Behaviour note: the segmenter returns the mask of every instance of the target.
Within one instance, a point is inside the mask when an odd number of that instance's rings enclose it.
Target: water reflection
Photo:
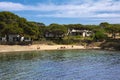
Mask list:
[[[53,51],[29,52],[6,53],[0,54],[0,80],[120,80],[119,73],[120,75],[120,52],[110,51],[89,50],[88,50],[69,50],[64,51]]]
[[[15,52],[17,53],[13,52],[15,53],[6,53],[0,54],[0,61],[5,61],[18,60],[31,60],[37,57],[39,57],[43,54],[39,53],[41,54],[37,54],[36,52],[26,52],[28,53],[24,52],[18,52],[20,53]]]
[[[65,54],[63,54],[67,51],[51,51],[53,52],[49,51],[36,52],[38,51],[34,52],[21,52],[17,53],[19,52],[14,53],[16,52],[12,53],[6,53],[0,54],[0,61],[5,61],[18,60],[32,60],[37,58],[38,59],[42,59],[40,60],[45,59],[57,61],[66,59],[65,58]]]

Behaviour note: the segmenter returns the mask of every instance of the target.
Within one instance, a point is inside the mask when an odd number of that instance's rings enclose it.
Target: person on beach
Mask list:
[[[38,49],[40,49],[39,45],[37,48]]]

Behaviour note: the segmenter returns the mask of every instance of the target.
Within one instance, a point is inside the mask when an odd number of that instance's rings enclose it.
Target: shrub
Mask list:
[[[97,31],[94,35],[94,37],[93,35],[94,40],[99,41],[105,40],[107,37],[108,36],[101,31]]]

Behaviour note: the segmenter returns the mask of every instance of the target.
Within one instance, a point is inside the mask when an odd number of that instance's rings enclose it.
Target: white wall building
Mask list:
[[[8,40],[9,42],[20,41],[20,35],[18,34],[9,34],[8,36]]]
[[[86,30],[82,30],[78,29],[80,30],[76,29],[72,28],[74,29],[68,29],[68,35],[70,35],[75,36],[80,35],[84,37],[88,37],[92,35],[94,33],[92,31]]]

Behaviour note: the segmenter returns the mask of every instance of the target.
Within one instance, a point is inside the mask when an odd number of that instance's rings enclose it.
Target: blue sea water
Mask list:
[[[26,52],[0,53],[0,80],[120,80],[120,52],[118,51],[113,51],[95,50],[65,50],[61,51],[44,51]]]

